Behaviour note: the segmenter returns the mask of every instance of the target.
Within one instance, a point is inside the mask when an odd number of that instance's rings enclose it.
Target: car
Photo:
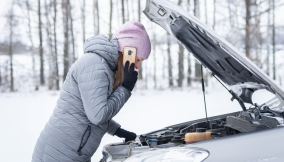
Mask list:
[[[284,144],[284,92],[279,86],[249,60],[238,52],[232,45],[221,38],[212,30],[200,22],[196,17],[189,15],[176,5],[166,0],[148,0],[145,7],[144,13],[151,21],[159,25],[183,44],[204,67],[208,69],[219,82],[232,96],[232,100],[237,100],[240,106],[240,111],[211,117],[207,117],[200,119],[170,126],[148,133],[139,136],[139,140],[126,143],[119,143],[106,145],[103,150],[103,157],[102,162],[202,162],[269,162],[279,162],[284,161],[284,156],[282,148]],[[252,97],[256,92],[264,95],[269,94],[265,100],[255,101]]]

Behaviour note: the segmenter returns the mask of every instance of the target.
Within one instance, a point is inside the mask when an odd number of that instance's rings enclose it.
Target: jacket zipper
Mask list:
[[[77,151],[80,156],[82,155],[81,149],[82,151],[82,149],[86,144],[91,133],[91,127],[92,126],[88,125],[81,138],[81,141],[79,147]]]

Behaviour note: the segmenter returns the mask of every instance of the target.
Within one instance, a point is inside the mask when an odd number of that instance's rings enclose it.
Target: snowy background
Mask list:
[[[34,146],[39,135],[52,112],[59,94],[57,91],[46,92],[0,94],[0,122],[1,134],[0,138],[1,148],[0,146],[1,161],[10,162],[26,162],[31,161],[31,157]],[[156,90],[138,91],[139,90],[134,91],[132,96],[122,109],[114,119],[122,125],[122,127],[140,134],[146,133],[163,127],[180,123],[199,118],[205,118],[203,99],[200,86],[199,86],[188,89],[180,90],[170,90],[160,91]],[[207,96],[208,116],[237,111],[241,110],[238,104],[230,101],[230,96],[220,85],[212,88],[208,89]],[[92,159],[94,162],[101,158],[101,150],[104,145],[114,142],[120,142],[123,140],[109,135],[105,135],[100,146]]]
[[[168,86],[168,60],[166,40],[166,32],[156,25],[152,23],[142,14],[142,21],[148,31],[152,41],[155,33],[157,38],[156,50],[143,65],[144,80],[138,82],[132,96],[115,118],[124,128],[139,134],[146,133],[167,126],[187,121],[205,117],[203,98],[201,88],[200,80],[193,81],[192,85],[188,86],[185,79],[182,87],[177,87],[178,72],[179,68],[178,61],[178,46],[176,40],[172,39],[171,50],[173,77],[174,86]],[[13,58],[14,68],[15,92],[9,92],[9,57],[7,53],[0,52],[0,78],[2,75],[2,84],[0,84],[0,162],[30,162],[34,146],[41,131],[52,113],[59,95],[59,91],[49,90],[46,85],[40,86],[38,91],[34,91],[34,84],[32,65],[32,52],[27,51],[23,53],[15,53]],[[235,46],[244,54],[245,6],[242,0],[216,0],[217,5],[216,20],[216,32]],[[230,101],[231,96],[215,79],[210,77],[206,89],[207,107],[209,116],[242,110],[238,104]],[[38,36],[37,11],[37,0],[0,0],[0,44],[8,41],[9,31],[7,27],[7,13],[13,2],[31,2],[32,8],[32,35],[36,49],[39,43]],[[284,69],[284,57],[283,44],[284,33],[283,0],[274,0],[277,4],[275,11],[276,15],[276,42],[277,46],[276,53],[277,78],[276,83],[283,87]],[[270,52],[270,64],[272,63],[271,56],[271,34],[270,25],[267,21],[267,12],[263,13],[259,27],[262,39],[261,48],[254,46],[251,54],[259,56],[260,61],[258,65],[263,71],[269,70],[271,76],[272,68],[268,69],[265,63],[267,56],[267,46]],[[81,21],[81,13],[82,1],[71,0],[74,24],[76,56],[83,55],[83,48]],[[15,40],[22,42],[28,49],[31,45],[28,39],[26,13],[23,8],[15,7],[15,13],[18,17],[18,24],[15,28]],[[102,34],[109,34],[109,0],[98,0],[101,9],[100,26]],[[59,15],[57,27],[58,37],[60,82],[62,85],[63,57],[62,15]],[[205,9],[205,1],[200,1],[200,18],[202,22],[206,23],[206,14],[208,20],[207,25],[212,27],[213,19],[213,1],[206,1],[209,8]],[[92,1],[87,1],[86,18],[87,23],[86,28],[86,37],[94,36],[93,29]],[[92,159],[97,162],[101,157],[101,148],[108,143],[123,141],[116,137],[105,135],[98,149]],[[113,0],[115,6],[113,12],[113,32],[121,25],[120,1]],[[45,73],[47,79],[51,68],[48,62],[50,52],[47,43],[46,31],[44,29],[44,44]],[[128,0],[130,9],[129,20],[137,20],[137,1]],[[190,10],[188,12],[193,13],[193,0],[183,0],[182,8]],[[256,12],[267,11],[267,1],[263,1]],[[39,72],[39,56],[36,50],[35,61],[37,77]],[[184,51],[184,67],[188,66],[188,52]],[[194,59],[191,59],[193,73],[189,76],[194,78]],[[186,7],[185,2],[191,2],[191,7]],[[188,77],[187,68],[184,68],[185,77]],[[263,99],[267,95],[259,95],[258,99]],[[154,86],[154,76],[156,77],[157,87]],[[228,18],[230,14],[234,13],[233,19]],[[171,0],[177,4],[179,0]],[[262,0],[254,0],[259,4]],[[45,17],[42,24],[46,25]],[[61,13],[61,6],[57,6]],[[144,0],[141,7],[144,8]],[[232,11],[228,12],[231,6]]]
[[[1,161],[10,162],[26,162],[31,161],[32,152],[37,139],[41,131],[48,120],[56,104],[59,92],[55,91],[40,91],[29,93],[10,93],[0,94],[0,128],[2,129],[0,141],[1,145],[0,149]],[[138,134],[142,134],[156,130],[168,126],[200,118],[205,118],[205,114],[202,90],[200,84],[190,88],[170,90],[134,90],[131,97],[122,109],[113,119],[118,122],[126,129],[134,132]],[[231,101],[231,95],[216,81],[212,80],[210,87],[206,89],[206,97],[208,116],[212,116],[238,111],[242,109],[236,101]],[[102,146],[111,143],[122,142],[122,139],[106,134],[102,140],[101,144],[91,160],[98,161],[101,157]],[[252,97],[255,99],[266,101],[269,97],[265,94],[261,93]]]

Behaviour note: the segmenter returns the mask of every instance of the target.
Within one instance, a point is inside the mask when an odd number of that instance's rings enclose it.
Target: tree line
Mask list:
[[[112,38],[113,28],[126,22],[131,20],[146,22],[146,18],[142,15],[144,1],[136,0],[121,0],[117,1],[111,0],[104,1],[102,0],[82,1],[60,0],[13,0],[6,15],[8,36],[6,41],[8,47],[7,56],[9,57],[7,67],[0,66],[0,88],[5,83],[10,87],[5,87],[11,91],[16,91],[15,83],[16,81],[14,74],[15,68],[14,58],[16,53],[13,50],[16,45],[17,31],[18,27],[26,29],[25,37],[32,62],[31,67],[31,74],[33,90],[37,90],[42,87],[46,87],[50,90],[59,90],[64,80],[71,65],[78,59],[80,51],[84,50],[77,44],[82,44],[91,35],[95,35],[100,34],[103,28],[108,28],[107,35]],[[219,0],[207,1],[209,0],[171,0],[175,3],[191,14],[201,19],[200,20],[218,32],[225,25],[229,32],[222,35],[229,41],[241,48],[247,57],[274,79],[278,79],[276,60],[276,53],[281,47],[276,39],[277,33],[281,28],[277,28],[275,11],[283,5],[279,0],[242,0],[238,1],[230,0],[223,1]],[[153,82],[153,88],[159,88],[158,82],[166,79],[166,87],[178,87],[191,86],[193,82],[196,82],[200,80],[202,73],[201,65],[184,49],[183,45],[179,43],[168,34],[163,37],[157,33],[157,27],[151,26],[149,32],[152,43],[151,66],[148,62],[139,73],[139,78],[147,89],[149,82]],[[5,75],[3,73],[6,68],[10,72]],[[209,74],[205,73],[205,80],[210,77]],[[162,77],[158,77],[160,72],[163,72]],[[157,65],[162,60],[162,66]],[[161,50],[167,54],[160,54]],[[174,50],[176,46],[178,50]],[[90,26],[92,30],[90,33]]]

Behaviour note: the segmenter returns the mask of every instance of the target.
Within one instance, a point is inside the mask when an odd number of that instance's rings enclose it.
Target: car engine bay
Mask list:
[[[139,140],[121,143],[116,143],[108,145],[104,147],[102,162],[107,162],[110,156],[112,160],[116,159],[124,159],[129,157],[132,155],[141,153],[148,150],[155,150],[161,148],[173,148],[177,146],[190,145],[195,143],[207,141],[229,137],[238,136],[244,134],[281,127],[284,127],[284,111],[275,110],[274,107],[268,104],[264,104],[261,106],[256,105],[252,106],[245,111],[241,111],[195,120],[171,126],[152,132],[145,134],[139,136]],[[272,110],[269,106],[273,107]]]
[[[168,145],[174,145],[187,144],[199,142],[207,140],[211,140],[234,135],[242,133],[247,133],[254,132],[267,129],[280,127],[284,126],[284,112],[280,112],[272,110],[266,105],[260,107],[256,106],[248,109],[247,111],[243,111],[212,117],[192,121],[176,125],[171,126],[157,131],[146,134],[140,136],[140,139],[142,146],[159,147],[168,147]]]

